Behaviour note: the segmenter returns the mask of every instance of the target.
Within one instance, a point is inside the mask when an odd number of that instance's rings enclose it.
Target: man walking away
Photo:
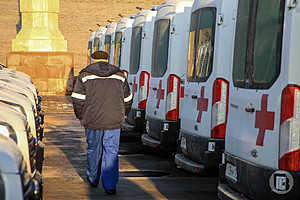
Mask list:
[[[93,187],[97,187],[100,177],[105,191],[109,195],[115,194],[119,175],[118,148],[119,150],[120,132],[121,128],[124,122],[125,116],[130,110],[132,102],[132,95],[127,80],[119,68],[106,62],[101,61],[90,65],[81,70],[77,79],[75,85],[72,95],[73,105],[76,117],[78,118],[85,129],[86,139],[88,145],[87,150],[87,182]],[[101,51],[97,51],[91,56],[94,59],[108,60],[108,53]]]

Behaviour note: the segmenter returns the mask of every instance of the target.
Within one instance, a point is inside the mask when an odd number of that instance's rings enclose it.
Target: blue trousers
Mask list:
[[[101,176],[101,179],[104,189],[108,190],[111,189],[115,189],[119,178],[119,168],[118,153],[120,137],[120,129],[108,130],[91,130],[86,128],[85,130],[87,145],[88,143],[87,152],[87,177],[93,184],[98,185]]]

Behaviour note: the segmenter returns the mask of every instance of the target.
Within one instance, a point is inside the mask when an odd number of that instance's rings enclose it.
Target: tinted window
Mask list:
[[[99,43],[100,39],[97,37],[95,37],[94,42],[93,52],[94,51],[98,51],[99,49]]]
[[[240,82],[240,83],[245,81],[245,75],[246,57],[247,43],[248,31],[249,13],[250,5],[250,1],[246,0],[243,0],[239,1],[239,11],[237,14],[236,32],[235,41],[235,48],[238,51],[234,51],[233,73],[233,78],[236,82]]]
[[[111,35],[106,35],[105,38],[104,51],[108,53],[110,57],[111,42]]]
[[[152,65],[151,76],[156,77],[162,77],[166,71],[167,70],[168,58],[169,38],[170,22],[171,21],[167,19],[158,20],[155,24],[152,54]]]
[[[114,55],[113,64],[120,67],[121,56],[122,42],[122,32],[117,32],[115,36],[115,46]]]
[[[188,69],[188,81],[198,81],[202,82],[208,79],[212,71],[213,62],[214,44],[214,38],[216,15],[216,8],[204,8],[199,10],[198,10],[192,14],[191,20],[190,33],[189,46]]]
[[[279,75],[280,70],[282,43],[283,19],[285,0],[273,0],[271,4],[269,0],[240,0],[239,3],[236,32],[235,49],[235,53],[233,65],[233,75],[234,85],[238,87],[254,89],[267,89],[271,87]],[[248,16],[243,18],[238,16]]]
[[[141,48],[142,32],[142,27],[134,27],[132,32],[131,43],[130,63],[130,65],[129,74],[136,74],[138,71],[140,63],[140,52]]]

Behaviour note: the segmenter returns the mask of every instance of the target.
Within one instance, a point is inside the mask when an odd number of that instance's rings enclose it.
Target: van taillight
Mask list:
[[[180,82],[180,78],[175,75],[170,75],[168,79],[167,86],[167,90],[166,109],[166,120],[178,120],[179,116],[179,104]]]
[[[215,80],[213,87],[212,107],[211,122],[211,137],[213,138],[217,138],[224,139],[225,137],[227,122],[228,109],[229,89],[229,83],[225,80],[220,78]]]
[[[124,70],[122,70],[122,72],[125,76],[127,80],[128,78],[128,71]]]
[[[145,71],[141,72],[139,82],[139,86],[138,103],[139,101],[138,106],[141,109],[146,109],[147,97],[148,99],[149,91],[149,84],[150,74],[147,72],[143,72]]]
[[[300,171],[300,88],[296,86],[289,86],[284,89],[282,93],[281,104],[281,109],[280,132],[280,153],[279,168],[282,170],[296,171]]]

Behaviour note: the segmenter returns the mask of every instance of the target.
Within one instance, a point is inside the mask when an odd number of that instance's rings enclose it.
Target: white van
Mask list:
[[[1,134],[8,137],[12,138],[17,144],[21,151],[23,155],[28,167],[32,169],[31,173],[35,171],[35,155],[33,158],[30,153],[31,151],[35,152],[35,142],[33,137],[30,131],[28,124],[24,115],[20,112],[10,107],[9,107],[4,103],[0,102],[0,130],[2,130]]]
[[[101,51],[99,50],[103,51],[104,49],[105,34],[107,29],[106,27],[100,26],[97,30],[95,34],[95,36],[93,45],[93,49],[94,53],[96,51]]]
[[[30,76],[23,72],[8,68],[4,65],[0,64],[0,72],[12,74],[16,76],[16,77],[25,81],[29,83],[32,83],[32,80]]]
[[[94,41],[96,33],[95,31],[91,31],[90,34],[90,36],[88,42],[88,46],[87,61],[87,65],[92,64],[92,60],[91,56],[94,51],[93,49],[94,45]]]
[[[220,183],[218,189],[218,195],[220,199],[282,200],[300,200],[300,120],[299,116],[300,94],[300,71],[299,67],[300,59],[300,42],[299,38],[300,32],[300,5],[298,1],[273,0],[239,0],[237,12],[232,76],[232,84],[230,88],[230,101],[225,146],[225,162],[220,168]]]
[[[185,86],[185,97],[181,108],[180,117],[181,121],[180,140],[178,145],[179,151],[175,156],[175,162],[177,166],[194,173],[201,173],[217,169],[222,160],[222,154],[224,151],[229,99],[229,83],[231,79],[230,70],[234,38],[233,34],[235,30],[235,21],[232,19],[235,13],[236,4],[236,0],[196,0],[193,6],[191,18],[189,45],[189,53]]]
[[[142,134],[142,140],[143,144],[156,148],[163,148],[169,150],[175,150],[179,133],[180,125],[179,113],[180,111],[180,102],[183,94],[181,90],[182,84],[185,80],[185,68],[187,61],[188,43],[191,9],[193,4],[193,0],[168,0],[163,3],[160,6],[155,19],[155,24],[153,40],[152,57],[150,84],[148,102],[146,108],[146,128],[147,134]]]
[[[42,195],[38,184],[35,180],[31,178],[26,163],[23,159],[22,154],[14,142],[10,139],[1,135],[0,136],[0,200],[22,200],[37,199],[35,200],[41,199]]]
[[[131,40],[131,46],[129,71],[128,80],[132,92],[134,96],[132,105],[131,110],[128,115],[126,121],[125,126],[127,130],[135,131],[139,133],[143,133],[145,128],[145,111],[148,97],[149,93],[150,76],[151,68],[151,53],[149,56],[149,50],[151,50],[153,41],[154,22],[157,12],[154,8],[151,10],[143,10],[139,12],[136,16],[133,24],[133,28]]]
[[[128,80],[129,70],[130,60],[131,44],[132,26],[133,23],[136,16],[137,15],[131,15],[129,21],[126,17],[126,23],[123,23],[123,24],[121,29],[122,39],[120,45],[119,61],[120,63],[119,65],[122,72]],[[128,25],[124,26],[126,24]],[[117,29],[119,29],[118,26]]]
[[[114,51],[113,58],[113,65],[120,67],[121,69],[125,67],[126,68],[128,69],[129,64],[130,46],[130,40],[132,31],[132,27],[133,19],[124,17],[119,21],[118,20],[117,26],[115,32]]]
[[[114,47],[115,36],[115,32],[117,25],[117,23],[116,22],[112,22],[106,26],[107,28],[105,34],[104,51],[108,53],[109,55],[109,63],[112,64],[113,64]]]
[[[5,104],[5,106],[9,107],[17,111],[21,114],[25,116],[28,123],[30,129],[29,130],[32,135],[33,135],[36,148],[36,154],[37,162],[36,164],[37,168],[40,172],[42,171],[42,167],[44,156],[44,144],[40,141],[39,141],[41,136],[38,132],[35,118],[34,117],[33,109],[32,105],[28,99],[23,95],[16,92],[5,87],[7,85],[0,84],[0,102]]]
[[[95,32],[94,36],[91,38],[90,39],[94,38],[93,39],[92,43],[91,41],[92,48],[91,53],[90,55],[96,51],[103,50],[104,50],[104,43],[105,37],[105,33],[107,29],[104,27],[100,26]],[[94,59],[90,58],[90,63],[88,64],[90,64],[94,63]],[[101,48],[103,49],[100,49]]]

